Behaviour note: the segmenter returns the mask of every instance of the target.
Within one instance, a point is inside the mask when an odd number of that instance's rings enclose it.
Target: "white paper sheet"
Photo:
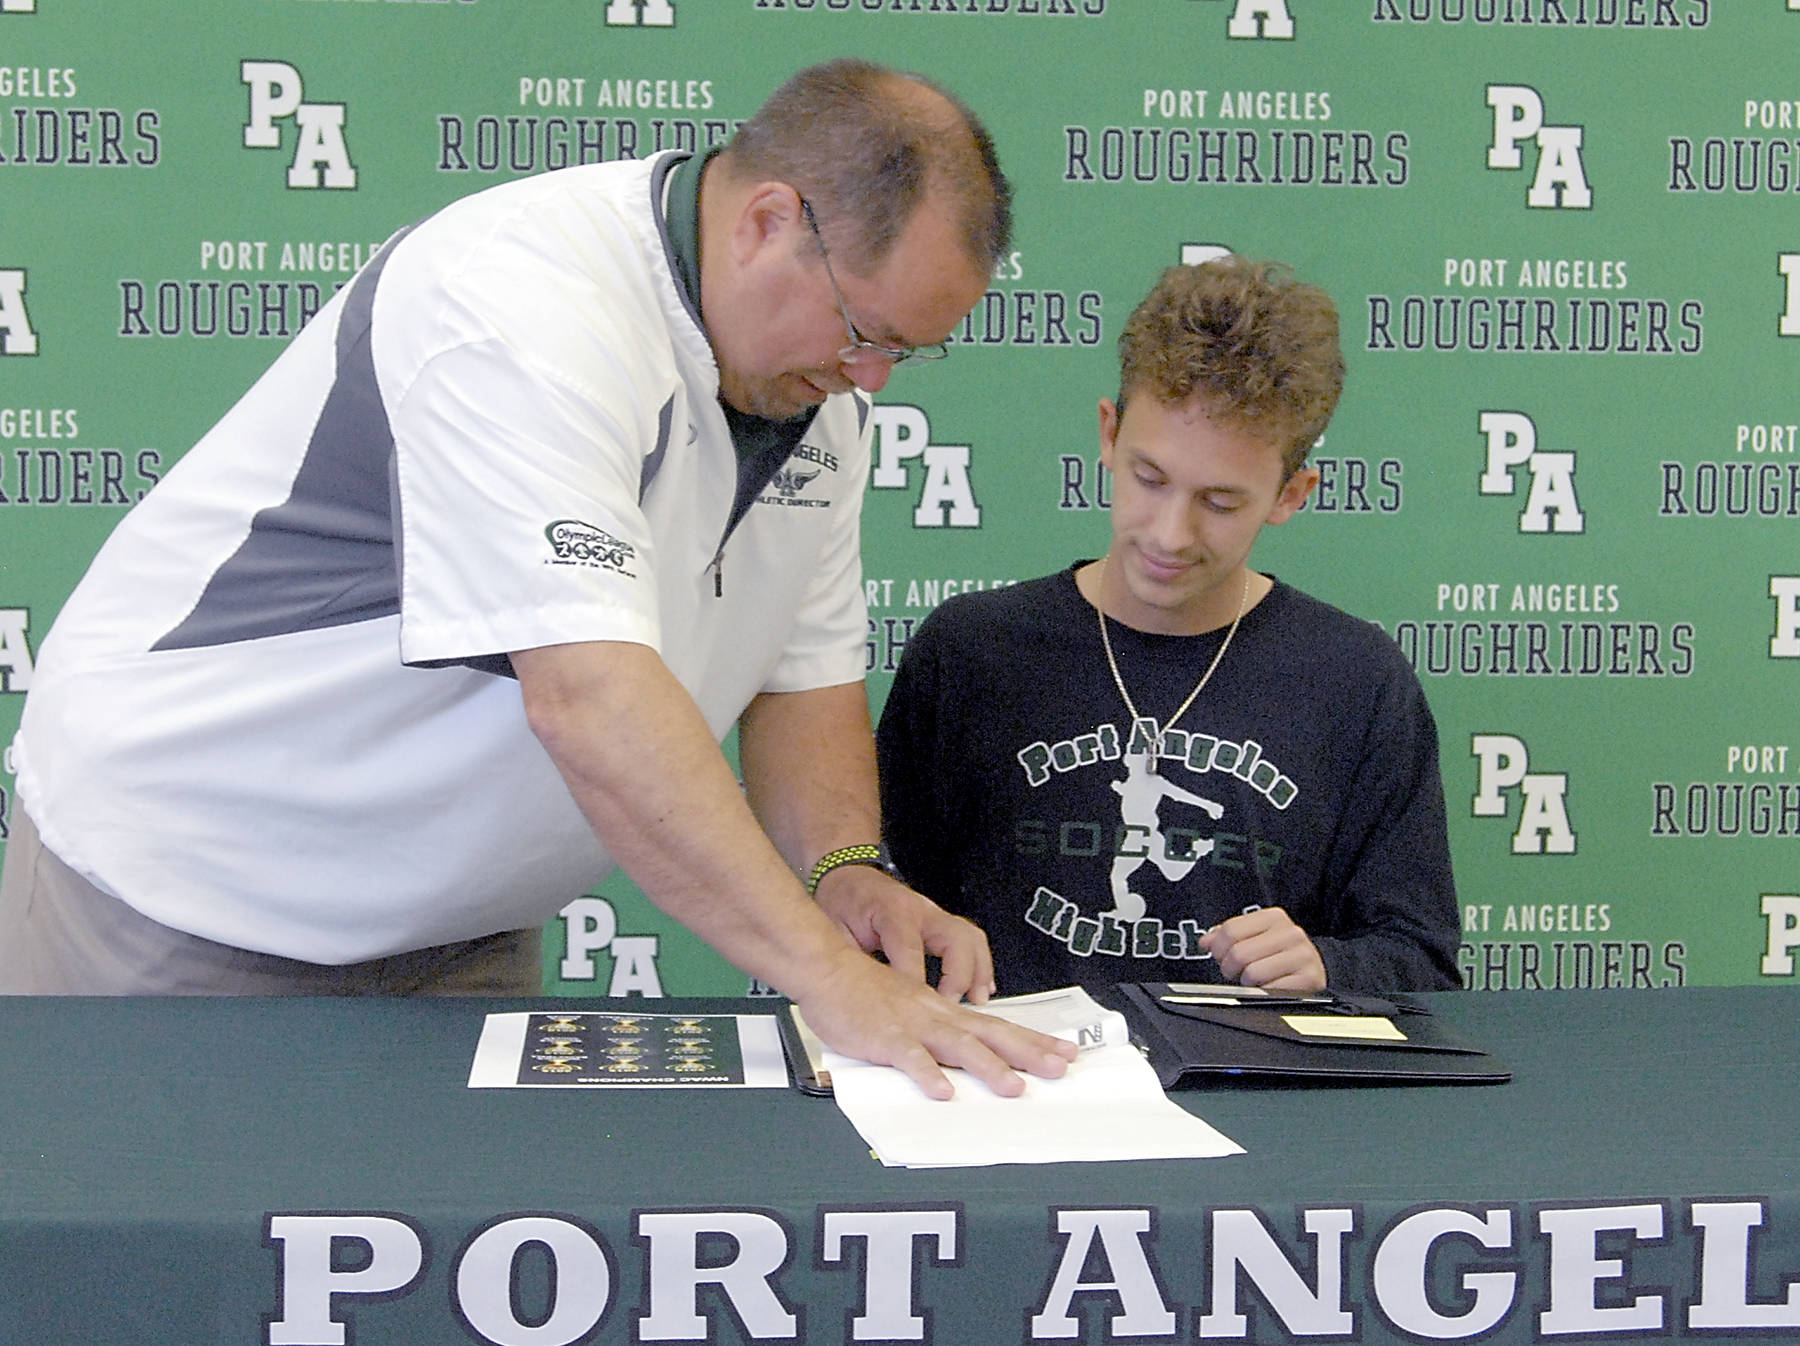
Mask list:
[[[1084,1046],[1064,1077],[1052,1081],[1029,1076],[1023,1096],[1002,1098],[965,1071],[948,1070],[957,1094],[948,1102],[932,1100],[897,1068],[869,1065],[827,1050],[826,1059],[837,1103],[881,1161],[888,1166],[928,1167],[1160,1158],[1209,1158],[1242,1153],[1244,1148],[1166,1098],[1152,1068],[1129,1042],[1123,1017],[1098,1005],[1080,987],[996,1001],[980,1009]]]

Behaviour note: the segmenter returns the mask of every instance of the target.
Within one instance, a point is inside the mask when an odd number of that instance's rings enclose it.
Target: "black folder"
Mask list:
[[[1400,997],[1351,996],[1328,991],[1315,995],[1246,996],[1233,1002],[1228,987],[1172,987],[1166,983],[1125,983],[1112,988],[1102,999],[1121,1010],[1165,1089],[1237,1077],[1354,1083],[1487,1084],[1508,1082],[1512,1074],[1505,1064],[1464,1037],[1418,1001]],[[1291,1016],[1342,1016],[1349,1022],[1383,1019],[1401,1034],[1401,1041],[1312,1035],[1289,1024]]]

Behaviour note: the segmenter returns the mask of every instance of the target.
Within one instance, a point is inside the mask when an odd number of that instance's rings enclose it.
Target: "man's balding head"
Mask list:
[[[970,109],[932,80],[846,57],[808,68],[788,79],[738,131],[718,160],[739,183],[771,179],[789,184],[812,205],[835,250],[853,270],[866,274],[880,264],[920,205],[928,199],[941,199],[953,209],[967,256],[979,269],[990,271],[1011,240],[1010,188],[999,168],[991,138]]]

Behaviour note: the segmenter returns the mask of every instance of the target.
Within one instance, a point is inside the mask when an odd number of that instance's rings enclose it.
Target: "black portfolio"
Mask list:
[[[1321,993],[1314,995],[1260,995],[1240,987],[1157,983],[1127,983],[1112,988],[1100,998],[1123,1012],[1165,1089],[1216,1078],[1247,1077],[1410,1083],[1502,1083],[1512,1078],[1507,1066],[1466,1039],[1415,999]]]

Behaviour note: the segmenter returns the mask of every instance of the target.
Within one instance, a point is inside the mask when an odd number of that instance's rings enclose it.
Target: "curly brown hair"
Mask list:
[[[1345,370],[1335,306],[1323,289],[1297,281],[1287,264],[1228,254],[1199,265],[1169,267],[1127,321],[1119,339],[1121,370],[1120,413],[1129,394],[1148,395],[1173,406],[1196,398],[1212,418],[1280,448],[1286,477],[1298,470],[1332,416],[1341,393]]]

